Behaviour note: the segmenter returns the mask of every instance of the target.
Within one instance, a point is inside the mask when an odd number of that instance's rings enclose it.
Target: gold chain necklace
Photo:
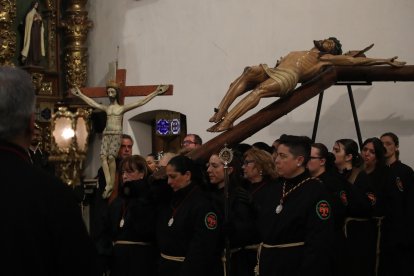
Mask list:
[[[278,204],[275,210],[276,214],[279,214],[283,209],[283,204],[285,200],[285,198],[295,190],[305,183],[306,182],[311,179],[313,179],[313,177],[309,177],[302,181],[298,184],[296,185],[286,192],[286,180],[283,184],[282,193],[282,197],[279,202],[279,206]]]

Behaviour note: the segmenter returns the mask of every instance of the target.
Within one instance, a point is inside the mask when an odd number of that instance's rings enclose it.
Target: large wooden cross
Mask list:
[[[115,80],[120,86],[119,104],[124,104],[125,97],[136,96],[145,96],[156,90],[156,88],[159,86],[155,85],[129,86],[126,86],[126,69],[116,69],[116,78]],[[89,97],[94,98],[103,97],[107,97],[106,87],[85,87],[80,89],[83,93]],[[169,85],[169,89],[161,96],[168,95],[173,95],[173,85]]]

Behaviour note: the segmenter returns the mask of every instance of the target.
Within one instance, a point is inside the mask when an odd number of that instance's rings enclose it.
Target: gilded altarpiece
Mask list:
[[[0,66],[19,66],[31,74],[37,95],[36,119],[45,130],[50,126],[51,115],[56,106],[62,104],[77,104],[70,98],[66,98],[68,89],[72,87],[85,87],[87,80],[88,51],[86,45],[87,35],[93,24],[88,18],[88,13],[86,9],[87,0],[40,0],[36,1],[20,0],[0,0]],[[22,51],[24,47],[24,37],[26,25],[26,16],[35,2],[39,3],[37,10],[42,20],[43,26],[43,33],[44,55],[37,64],[26,64],[22,58]]]

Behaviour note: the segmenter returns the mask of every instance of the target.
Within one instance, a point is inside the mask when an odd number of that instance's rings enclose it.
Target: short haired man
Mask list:
[[[35,94],[34,89],[30,75],[21,69],[3,66],[0,70],[0,158],[1,168],[0,172],[2,199],[0,205],[2,212],[2,228],[0,238],[0,244],[7,254],[2,257],[2,270],[17,275],[96,275],[96,255],[82,218],[80,210],[72,190],[57,178],[33,166],[27,153],[34,128]]]
[[[132,138],[130,135],[126,134],[122,134],[121,137],[121,143],[116,160],[116,165],[117,169],[115,179],[114,185],[114,189],[110,196],[109,197],[109,203],[111,203],[116,196],[117,198],[118,192],[118,186],[120,174],[119,173],[119,165],[124,158],[132,156],[132,148],[134,143]],[[106,180],[103,177],[102,180]],[[102,186],[103,184],[105,182],[102,182]]]
[[[48,154],[41,149],[43,140],[42,135],[42,128],[36,123],[35,122],[30,144],[30,145],[28,149],[28,153],[31,161],[33,165],[46,171],[52,174],[56,173],[55,172],[54,168],[50,162],[48,160]]]
[[[132,138],[130,135],[126,134],[122,134],[121,139],[121,143],[118,154],[118,159],[123,159],[127,157],[132,156],[132,148],[134,143]]]
[[[183,140],[182,145],[182,149],[186,149],[191,150],[200,147],[202,144],[202,140],[200,136],[196,134],[187,134]]]
[[[38,167],[42,167],[41,166],[43,159],[43,153],[40,147],[41,147],[42,139],[42,131],[40,127],[36,122],[34,126],[30,144],[28,150],[29,156],[33,164]]]

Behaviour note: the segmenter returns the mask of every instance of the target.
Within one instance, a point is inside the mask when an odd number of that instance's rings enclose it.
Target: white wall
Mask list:
[[[212,0],[206,1],[184,0],[88,0],[89,17],[95,25],[89,34],[89,86],[104,85],[109,63],[115,59],[117,44],[120,48],[119,67],[127,69],[127,85],[170,83],[174,85],[174,95],[158,97],[149,103],[125,114],[123,127],[133,135],[129,119],[140,113],[157,109],[168,109],[186,114],[188,131],[199,134],[206,141],[217,135],[205,131],[210,125],[208,120],[232,81],[241,73],[245,66],[266,63],[273,66],[278,58],[293,50],[304,50],[312,48],[312,40],[335,36],[341,40],[344,51],[364,48],[373,42],[376,46],[367,53],[371,57],[391,57],[397,55],[409,64],[414,64],[414,41],[412,37],[414,0],[350,0],[346,1],[300,0],[295,1],[279,0]],[[401,137],[401,159],[414,166],[414,109],[412,105],[414,98],[414,83],[405,83],[375,83],[371,86],[354,87],[354,93],[363,139],[392,131]],[[325,93],[317,139],[331,148],[334,141],[340,138],[357,139],[346,87],[330,87]],[[263,141],[269,143],[284,133],[307,135],[311,136],[317,103],[316,97],[250,138],[245,142]],[[250,114],[270,103],[273,99],[265,99]],[[135,148],[135,153],[149,153],[149,148]],[[125,102],[137,100],[132,97]]]

